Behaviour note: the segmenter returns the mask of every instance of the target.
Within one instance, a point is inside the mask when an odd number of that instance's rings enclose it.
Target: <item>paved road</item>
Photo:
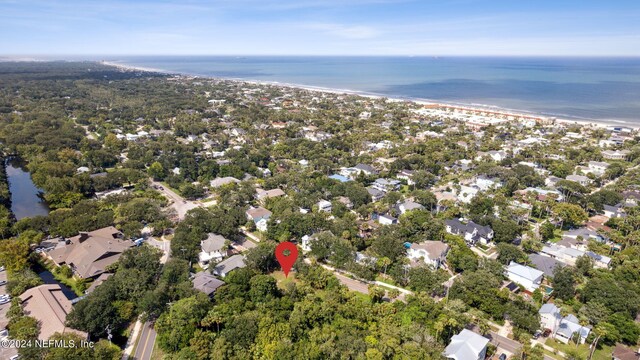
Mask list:
[[[134,359],[139,360],[149,360],[152,354],[157,334],[150,323],[146,322],[143,327],[134,356]]]
[[[158,182],[152,180],[151,183],[155,187],[172,202],[170,206],[175,210],[180,220],[183,220],[187,212],[190,210],[201,206],[201,204],[195,201],[186,200],[176,193],[170,189]]]
[[[492,344],[499,348],[512,354],[517,353],[520,349],[522,345],[518,342],[500,335],[492,331],[488,335]]]
[[[155,247],[159,249],[163,252],[163,254],[160,260],[162,264],[166,263],[170,255],[170,241],[159,240],[153,237],[149,237],[146,241],[147,244],[151,246]]]
[[[334,276],[343,284],[350,290],[352,291],[356,291],[364,294],[368,294],[368,286],[369,284],[353,279],[352,279],[341,274],[336,272],[333,272]]]

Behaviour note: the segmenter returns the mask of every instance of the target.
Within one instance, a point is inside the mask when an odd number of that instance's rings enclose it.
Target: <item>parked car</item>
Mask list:
[[[5,266],[0,266],[0,272],[5,271]]]
[[[5,280],[0,280],[0,286],[2,286],[8,283],[7,282],[6,280]]]
[[[6,340],[8,338],[9,334],[8,330],[6,328],[0,331],[0,339],[2,340]]]
[[[499,356],[499,360],[505,360],[507,359],[507,355],[503,353]]]
[[[6,304],[10,302],[10,299],[6,298],[2,298],[1,300],[0,298],[0,305],[2,305]]]

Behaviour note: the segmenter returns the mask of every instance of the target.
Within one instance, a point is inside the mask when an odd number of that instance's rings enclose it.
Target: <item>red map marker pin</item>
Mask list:
[[[280,264],[285,275],[287,277],[298,256],[298,250],[295,244],[288,242],[282,242],[276,246],[275,253],[276,258],[279,263]]]

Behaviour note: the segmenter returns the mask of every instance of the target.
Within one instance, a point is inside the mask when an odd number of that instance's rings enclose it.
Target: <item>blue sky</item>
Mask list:
[[[518,0],[422,0],[418,1],[388,0],[181,0],[150,1],[122,0],[83,1],[71,0],[0,0],[0,55],[161,55],[454,55],[475,55],[640,56],[640,0],[538,0],[534,1]]]

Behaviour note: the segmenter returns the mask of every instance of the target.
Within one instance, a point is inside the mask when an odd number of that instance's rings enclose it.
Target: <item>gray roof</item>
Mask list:
[[[465,224],[458,219],[452,219],[450,220],[446,220],[445,223],[446,225],[451,227],[452,231],[455,233],[471,233],[475,230],[477,230],[477,235],[481,237],[485,237],[492,232],[491,226],[482,226],[471,221]]]
[[[553,276],[554,269],[558,266],[562,267],[566,266],[562,262],[550,257],[537,254],[530,254],[529,259],[533,266],[537,269],[541,271],[547,276]]]
[[[193,277],[192,281],[194,288],[198,290],[203,292],[208,295],[211,295],[221,286],[226,284],[212,275],[205,272],[199,272]]]
[[[533,282],[542,276],[544,273],[541,271],[528,266],[521,265],[512,261],[511,261],[508,267],[507,266],[507,271],[511,273],[531,281]]]
[[[221,250],[224,246],[226,239],[222,236],[217,234],[209,233],[207,239],[201,241],[201,247],[202,251],[209,253]]]
[[[385,194],[385,193],[377,189],[370,187],[365,188],[367,189],[368,193],[372,196],[377,197],[384,196]]]
[[[539,311],[539,314],[544,315],[544,314],[548,314],[553,316],[560,317],[560,310],[555,304],[549,303],[547,303],[542,305]]]
[[[574,315],[570,314],[561,320],[559,327],[556,332],[560,334],[569,339],[573,336],[574,333],[578,332],[582,338],[586,338],[590,332],[589,328],[581,326],[578,319]]]
[[[490,341],[486,338],[467,329],[463,329],[459,334],[453,336],[450,343],[446,348],[444,353],[446,357],[457,360],[464,360],[477,359]]]
[[[245,257],[241,255],[234,255],[221,262],[215,267],[214,272],[219,275],[226,274],[235,269],[239,268],[243,268],[246,266],[244,261]]]
[[[354,168],[368,172],[372,173],[376,173],[376,171],[372,166],[365,164],[357,164]]]

